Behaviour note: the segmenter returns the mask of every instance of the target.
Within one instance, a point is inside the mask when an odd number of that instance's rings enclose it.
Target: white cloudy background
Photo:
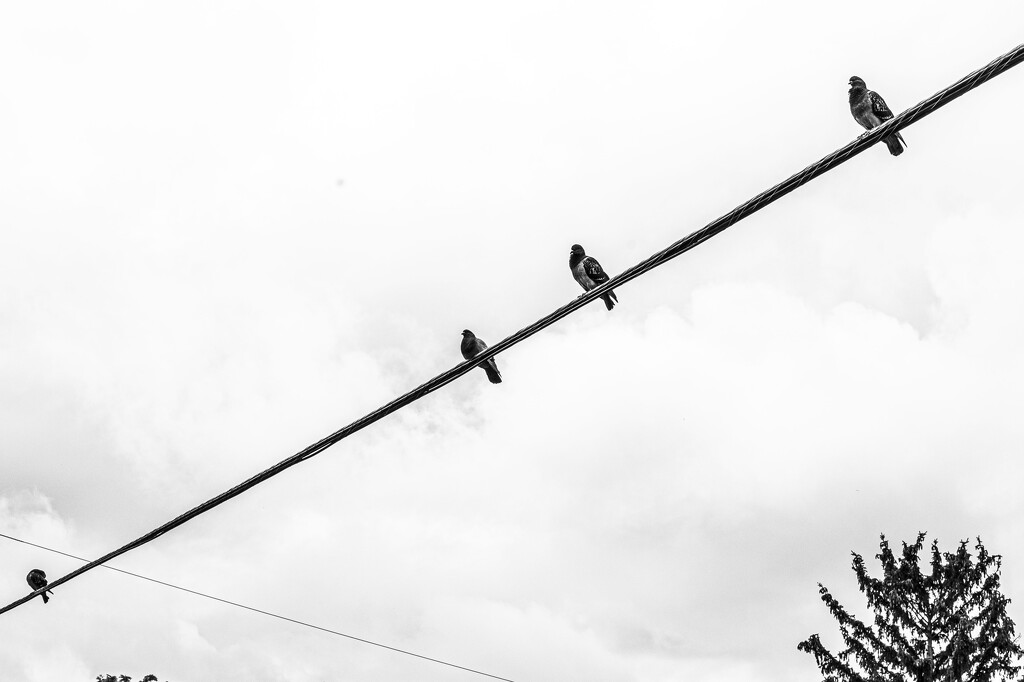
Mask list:
[[[0,532],[88,557],[99,556],[311,443],[457,362],[463,327],[494,343],[580,293],[565,266],[571,243],[582,243],[615,274],[857,136],[847,105],[847,78],[859,74],[899,112],[1022,42],[1024,5],[907,2],[876,9],[816,2],[631,3],[66,2],[10,4],[0,25],[0,288]],[[114,563],[118,566],[305,621],[522,681],[719,681],[820,680],[797,642],[816,631],[832,646],[839,638],[816,592],[820,580],[862,614],[848,552],[875,554],[879,532],[898,542],[924,529],[948,548],[978,534],[1003,559],[1012,617],[1024,625],[1024,420],[1024,210],[1020,202],[1024,66],[987,84],[904,132],[910,148],[897,160],[878,146],[706,244],[624,288],[612,314],[596,303],[498,358],[506,383],[492,387],[480,371]],[[91,681],[98,673],[157,674],[161,680],[469,680],[482,678],[98,569],[62,587],[46,608],[37,600],[0,617],[0,679]],[[23,597],[30,567],[58,578],[80,564],[0,538],[0,603]]]

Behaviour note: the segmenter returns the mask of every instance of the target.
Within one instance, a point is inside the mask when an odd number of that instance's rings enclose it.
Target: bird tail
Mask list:
[[[48,603],[49,599],[47,595],[48,591],[52,596],[52,591],[46,590],[41,594],[44,604]]]
[[[496,366],[496,363],[489,359],[482,366],[486,373],[489,380],[492,384],[497,384],[502,382],[501,376]]]
[[[614,306],[617,302],[617,297],[614,291],[610,291],[600,296],[606,305],[607,310],[612,310]]]
[[[905,143],[900,133],[898,132],[883,139],[890,152],[893,156],[898,156],[903,152]]]

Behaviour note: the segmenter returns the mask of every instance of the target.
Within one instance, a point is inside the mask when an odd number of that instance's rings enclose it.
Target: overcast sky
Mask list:
[[[876,8],[824,2],[322,2],[41,2],[9,4],[0,27],[0,288],[0,532],[92,558],[103,554],[300,449],[458,362],[462,328],[493,343],[581,293],[567,270],[569,246],[579,241],[614,275],[859,135],[846,103],[849,76],[861,75],[898,113],[1022,42],[1022,3],[912,2]],[[521,681],[815,682],[817,668],[795,645],[815,631],[832,647],[840,640],[815,587],[820,580],[857,614],[866,613],[849,566],[851,549],[872,557],[882,532],[898,543],[926,530],[946,548],[975,535],[1002,556],[1011,617],[1024,626],[1024,419],[1024,210],[1020,202],[1024,66],[999,77],[903,132],[909,149],[896,159],[881,144],[688,254],[622,288],[613,313],[597,302],[497,358],[506,381],[493,387],[480,370],[114,563],[119,567],[305,621]],[[482,678],[98,569],[0,618],[0,679],[54,682],[120,673],[185,682],[208,680],[469,680]],[[58,578],[80,564],[0,538],[0,604],[24,596],[31,567]]]

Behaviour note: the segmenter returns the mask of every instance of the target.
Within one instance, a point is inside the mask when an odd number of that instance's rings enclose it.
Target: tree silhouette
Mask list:
[[[834,655],[825,648],[816,633],[798,645],[797,649],[812,654],[826,682],[988,682],[1019,679],[1020,666],[1013,663],[1024,653],[1015,637],[1014,624],[1005,611],[1010,601],[1000,591],[1001,556],[989,554],[978,537],[975,547],[977,557],[972,556],[963,540],[955,553],[939,553],[937,541],[931,543],[930,572],[923,574],[919,561],[926,533],[919,533],[915,544],[903,543],[902,555],[898,560],[891,550],[885,536],[881,535],[879,559],[883,570],[882,579],[869,577],[862,557],[854,552],[852,565],[860,589],[875,617],[869,626],[851,614],[819,583],[821,598],[837,621],[846,648]]]

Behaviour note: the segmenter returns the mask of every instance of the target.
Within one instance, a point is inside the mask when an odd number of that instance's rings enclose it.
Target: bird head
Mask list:
[[[475,333],[467,329],[462,331],[462,336],[465,338],[473,337]]]
[[[582,256],[586,254],[582,246],[578,244],[574,244],[571,248],[571,255],[575,255]]]
[[[849,80],[849,85],[853,88],[866,88],[866,84],[864,80],[857,76],[852,76]]]

